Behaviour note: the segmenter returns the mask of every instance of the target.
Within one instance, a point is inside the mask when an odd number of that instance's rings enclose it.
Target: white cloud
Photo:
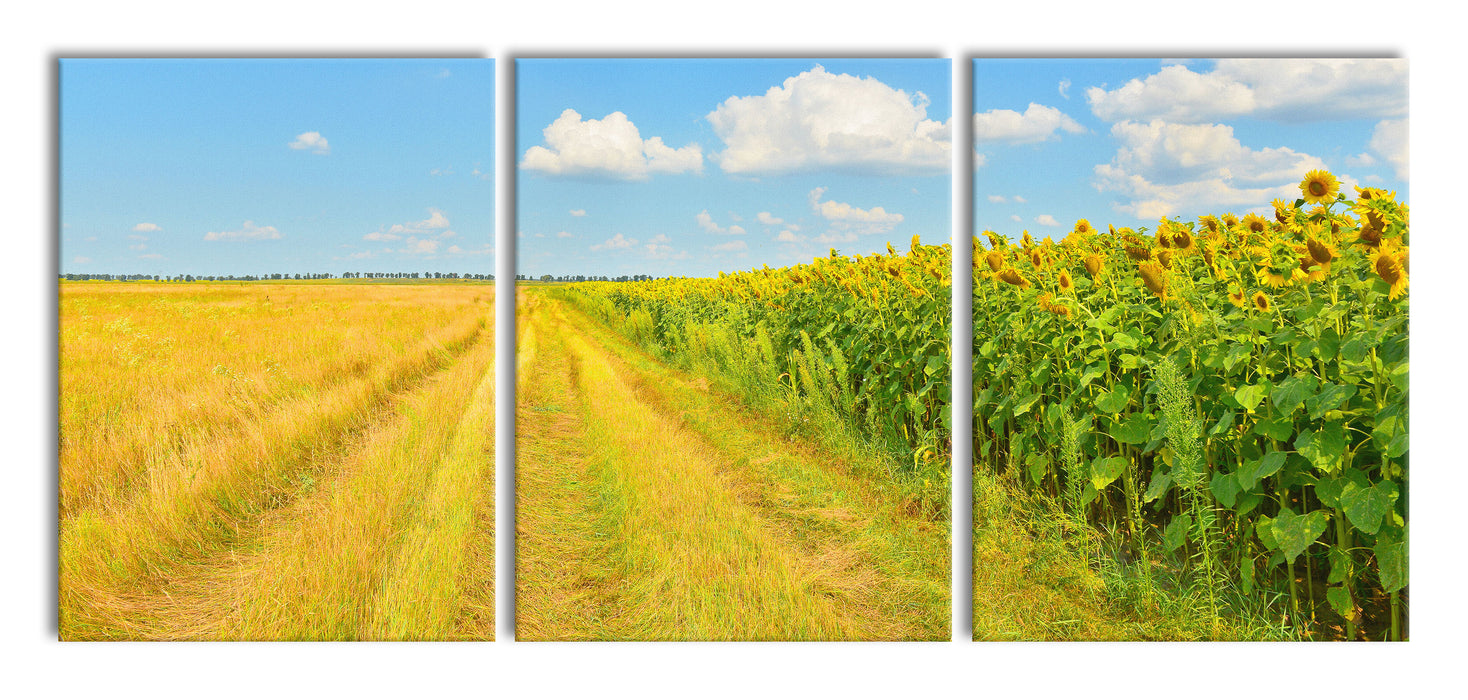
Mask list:
[[[234,240],[270,240],[283,238],[281,234],[274,226],[260,227],[248,220],[243,223],[241,229],[235,231],[207,232],[203,238],[207,241]]]
[[[1057,131],[1078,134],[1086,133],[1086,128],[1059,109],[1031,102],[1023,114],[1009,109],[996,109],[974,114],[974,142],[999,142],[1013,144],[1038,143],[1059,138]]]
[[[135,234],[131,234],[126,237],[130,240],[141,241],[146,241],[150,239],[146,236]]]
[[[1022,204],[1028,201],[1023,197],[1016,194],[1013,198],[1014,202]]]
[[[702,148],[696,143],[676,149],[667,146],[659,136],[643,140],[637,128],[622,112],[613,112],[601,120],[591,119],[583,120],[575,110],[568,109],[542,131],[547,146],[532,146],[526,151],[519,167],[552,175],[583,176],[628,180],[647,180],[652,173],[702,172]]]
[[[974,156],[974,165],[975,171],[985,165],[987,161],[987,157],[985,154],[975,151]]]
[[[586,210],[582,209],[574,209],[569,211],[570,215],[574,217],[586,217]]]
[[[1408,118],[1394,120],[1384,120],[1378,123],[1374,129],[1368,147],[1370,151],[1393,165],[1397,177],[1406,181],[1409,176],[1408,168],[1409,162],[1409,137]]]
[[[1177,215],[1195,216],[1241,206],[1257,207],[1276,198],[1297,199],[1299,181],[1309,169],[1327,169],[1322,159],[1284,147],[1252,149],[1241,144],[1226,124],[1171,124],[1155,119],[1149,123],[1123,122],[1113,125],[1112,135],[1121,144],[1111,162],[1094,166],[1097,189],[1120,193],[1130,201],[1116,204],[1118,210],[1146,219]]]
[[[83,256],[77,256],[73,258],[73,263],[78,264],[88,264],[92,262],[91,258]]]
[[[1010,219],[1015,222],[1022,222],[1023,220],[1021,216],[1017,215],[1012,215],[1011,214]]]
[[[920,92],[909,94],[872,78],[830,73],[818,66],[771,87],[762,95],[728,98],[706,117],[726,148],[712,157],[725,172],[750,175],[838,169],[849,172],[940,174],[949,171],[951,156],[951,120],[941,122],[927,119],[928,97]]]
[[[147,250],[147,245],[143,243],[136,243],[128,246],[130,250],[137,251]]]
[[[879,206],[868,209],[861,209],[846,203],[827,200],[820,201],[827,188],[819,187],[812,190],[808,195],[808,201],[812,209],[828,221],[831,230],[818,239],[824,241],[835,234],[837,242],[849,242],[855,239],[855,235],[870,235],[887,233],[904,220],[904,216],[899,213],[888,213],[883,207]]]
[[[1006,203],[1006,198],[1001,195],[988,195],[987,199],[991,203],[999,204]]]
[[[400,253],[412,255],[432,255],[438,252],[440,244],[439,240],[429,239],[421,239],[414,237],[409,237],[405,243],[405,247],[396,251]]]
[[[1085,91],[1094,114],[1107,121],[1160,119],[1190,123],[1214,121],[1244,115],[1285,122],[1303,122],[1352,118],[1375,118],[1405,116],[1407,109],[1407,61],[1400,59],[1222,59],[1211,71],[1199,73],[1182,64],[1170,65],[1145,78],[1134,79],[1113,90],[1093,86]]]
[[[1069,97],[1067,93],[1072,84],[1068,78],[1063,78],[1058,85],[1058,91],[1061,97],[1069,100]]]
[[[1035,221],[1041,225],[1056,227],[1061,226],[1061,223],[1055,219],[1052,215],[1047,214],[1043,214],[1036,217]]]
[[[290,148],[297,150],[309,150],[310,152],[322,155],[329,155],[330,151],[330,147],[327,139],[318,132],[313,131],[299,134],[294,141],[288,144]]]
[[[421,220],[392,225],[385,231],[381,229],[363,235],[363,240],[378,242],[388,242],[400,240],[406,237],[422,237],[449,238],[458,235],[453,231],[448,229],[451,224],[441,210],[429,207],[429,218]]]
[[[628,238],[618,232],[614,237],[600,244],[595,244],[590,247],[591,251],[612,250],[624,249],[637,245],[638,240],[634,238]]]
[[[574,238],[574,235],[565,231],[561,231],[556,234],[556,238],[567,239]]]
[[[711,233],[722,235],[743,235],[747,232],[743,227],[736,225],[732,225],[727,228],[722,227],[717,224],[708,213],[707,210],[702,210],[695,218],[700,227]]]
[[[648,241],[643,247],[648,258],[656,260],[665,259],[685,259],[690,256],[684,251],[675,252],[671,244],[671,239],[664,234],[658,234]]]
[[[769,226],[778,226],[785,223],[783,219],[774,216],[769,212],[759,212],[756,218],[761,224]]]
[[[747,245],[744,240],[736,240],[724,243],[713,246],[712,250],[718,252],[725,252],[742,251],[747,250]]]
[[[145,222],[135,225],[132,229],[134,232],[156,232],[162,230],[160,226],[152,223]]]
[[[803,242],[804,238],[796,234],[791,230],[787,229],[780,232],[775,239],[778,242],[785,242],[794,243]]]
[[[432,176],[440,176],[453,175],[455,171],[450,166],[445,168],[432,168],[429,173]]]

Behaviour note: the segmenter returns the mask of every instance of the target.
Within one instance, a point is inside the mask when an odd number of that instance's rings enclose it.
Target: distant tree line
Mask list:
[[[177,282],[214,281],[264,281],[287,280],[362,279],[440,279],[495,280],[494,274],[442,272],[401,272],[391,273],[369,272],[345,272],[338,276],[328,273],[267,273],[259,275],[227,276],[202,275],[198,276],[185,274],[176,275],[128,274],[124,275],[100,273],[59,273],[57,278],[72,281],[94,280],[99,281],[154,281]]]
[[[629,276],[625,275],[616,277],[577,275],[565,275],[557,276],[546,274],[537,278],[530,275],[517,275],[516,280],[521,281],[568,282],[604,281],[621,282],[644,281],[655,279],[653,276],[641,274]]]

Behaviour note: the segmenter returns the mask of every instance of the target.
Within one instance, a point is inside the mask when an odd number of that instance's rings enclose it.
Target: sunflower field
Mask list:
[[[672,278],[635,282],[594,282],[574,284],[561,292],[568,299],[658,355],[711,376],[725,379],[747,397],[776,396],[778,405],[797,408],[793,421],[833,424],[901,456],[901,474],[921,482],[934,508],[947,510],[949,489],[948,456],[951,452],[951,245],[924,246],[915,235],[906,254],[887,244],[887,254],[843,256],[834,249],[809,263],[778,269],[762,268],[710,278]]]
[[[1217,620],[1226,588],[1244,599],[1270,600],[1302,637],[1325,637],[1327,625],[1346,638],[1402,639],[1408,579],[1408,207],[1392,193],[1362,187],[1350,199],[1329,172],[1312,171],[1301,181],[1299,199],[1273,201],[1273,218],[1256,214],[1161,220],[1154,231],[1112,228],[1103,234],[1083,219],[1061,241],[1009,241],[990,231],[974,239],[973,352],[975,469],[1004,473],[1063,504],[1066,513],[1123,537],[1143,569],[1165,550],[1179,553]]]

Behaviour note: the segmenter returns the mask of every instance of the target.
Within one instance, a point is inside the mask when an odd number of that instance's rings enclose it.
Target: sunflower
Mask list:
[[[1024,248],[1028,249],[1034,245],[1034,241],[1032,237],[1026,229],[1022,236],[1022,244]]]
[[[1009,284],[1021,287],[1027,287],[1031,284],[1020,273],[1012,268],[1006,268],[998,273],[998,279]]]
[[[1084,266],[1088,273],[1093,279],[1099,276],[1104,269],[1104,263],[1102,259],[1099,255],[1092,253],[1085,258],[1084,262]]]
[[[1159,225],[1154,236],[1157,246],[1165,249],[1171,247],[1172,242],[1171,237],[1171,228],[1165,218]]]
[[[1003,254],[997,250],[990,250],[985,256],[985,261],[992,271],[998,272],[1003,268],[1004,260]]]
[[[1241,288],[1234,285],[1230,285],[1230,290],[1228,294],[1229,301],[1238,308],[1246,308],[1248,304],[1248,298],[1246,294]]]
[[[1006,240],[1000,235],[992,231],[984,231],[985,234],[989,242],[992,249],[997,249],[1002,247],[1006,244]]]
[[[1144,247],[1130,245],[1126,245],[1125,248],[1126,253],[1132,260],[1141,262],[1149,260],[1151,256],[1150,251]]]
[[[1261,291],[1256,291],[1252,298],[1252,301],[1255,308],[1262,312],[1268,312],[1271,306],[1269,298]]]
[[[1294,208],[1292,202],[1284,199],[1274,199],[1271,203],[1274,208],[1276,220],[1281,223],[1288,223],[1292,220]]]
[[[1316,236],[1311,236],[1306,240],[1305,247],[1311,258],[1317,263],[1324,265],[1328,265],[1336,258],[1336,253],[1334,249],[1330,244],[1320,240]]]
[[[1194,239],[1192,232],[1185,228],[1177,227],[1173,232],[1171,238],[1172,246],[1181,253],[1190,253],[1195,250]]]
[[[1058,316],[1065,318],[1070,317],[1072,313],[1071,308],[1063,304],[1053,304],[1047,307],[1050,312]]]
[[[1362,202],[1382,197],[1385,195],[1385,191],[1379,188],[1361,187],[1356,185],[1357,197],[1358,202]]]
[[[1333,201],[1341,185],[1333,174],[1323,170],[1312,170],[1307,173],[1299,186],[1302,196],[1306,203],[1317,204]]]
[[[1074,283],[1072,278],[1068,271],[1064,270],[1061,270],[1057,279],[1059,288],[1061,292],[1070,292],[1074,287]]]
[[[1389,250],[1379,248],[1371,253],[1373,268],[1381,279],[1390,285],[1389,300],[1396,300],[1404,292],[1408,285],[1408,275],[1400,260]]]
[[[1222,217],[1222,221],[1227,228],[1233,228],[1239,224],[1239,220],[1237,216],[1232,213],[1225,213]]]
[[[1363,220],[1358,233],[1358,241],[1363,245],[1369,248],[1378,248],[1382,242],[1382,230],[1372,226],[1368,220]]]
[[[886,245],[887,251],[888,249],[889,254],[894,256],[897,255],[895,249],[889,241]]]
[[[1203,228],[1207,235],[1212,235],[1218,233],[1220,229],[1220,223],[1217,217],[1210,215],[1204,215],[1199,218],[1198,222]]]
[[[920,234],[914,234],[911,239],[910,244],[910,252],[915,252],[921,247],[920,240]]]
[[[1402,267],[1404,272],[1410,273],[1408,262],[1408,257],[1409,247],[1403,246],[1400,250],[1397,256],[1398,260]]]
[[[1032,265],[1035,269],[1042,269],[1045,265],[1045,259],[1039,249],[1030,249],[1030,258]]]
[[[1095,230],[1087,219],[1079,219],[1074,228],[1073,232],[1081,236],[1086,236],[1095,233]]]
[[[1160,298],[1164,297],[1167,283],[1166,274],[1164,268],[1155,263],[1148,262],[1140,265],[1138,270],[1142,280],[1148,290]]]
[[[1157,260],[1163,268],[1170,268],[1173,255],[1172,251],[1168,250],[1159,250],[1157,253]]]
[[[1268,229],[1268,221],[1263,217],[1256,213],[1248,213],[1242,221],[1246,230],[1253,235],[1259,235],[1265,233]]]

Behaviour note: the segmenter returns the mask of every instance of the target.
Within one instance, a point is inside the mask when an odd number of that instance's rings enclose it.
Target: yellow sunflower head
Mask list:
[[[1323,265],[1328,264],[1336,257],[1336,253],[1333,247],[1328,243],[1319,239],[1314,236],[1310,236],[1306,241],[1305,246],[1310,258],[1315,262]]]
[[[1157,246],[1164,249],[1172,247],[1172,235],[1171,228],[1168,222],[1164,219],[1159,225],[1154,236]]]
[[[1237,216],[1232,213],[1225,213],[1222,217],[1222,221],[1227,228],[1235,228],[1240,222]]]
[[[1164,268],[1170,268],[1173,258],[1173,252],[1169,250],[1159,250],[1157,253],[1157,262]]]
[[[1030,260],[1034,269],[1040,269],[1045,266],[1045,261],[1044,257],[1038,249],[1030,249]]]
[[[1209,235],[1218,233],[1220,228],[1220,223],[1217,217],[1210,215],[1204,215],[1197,220],[1205,232]]]
[[[1268,221],[1256,213],[1248,213],[1242,221],[1247,232],[1252,235],[1260,235],[1264,233],[1268,230]]]
[[[1087,219],[1079,219],[1074,228],[1073,232],[1081,236],[1087,236],[1095,233],[1095,230]]]
[[[990,250],[985,257],[985,261],[992,271],[998,272],[1003,268],[1004,260],[1003,254],[997,250]]]
[[[1030,286],[1030,284],[1019,272],[1012,268],[1007,268],[999,272],[998,279],[1004,282],[1015,286],[1024,287]]]
[[[1147,262],[1140,265],[1138,270],[1143,283],[1155,296],[1164,297],[1167,284],[1166,273],[1162,266],[1155,263]]]
[[[1192,234],[1188,229],[1181,227],[1175,227],[1172,233],[1171,240],[1173,247],[1182,253],[1190,253],[1195,249],[1194,238]]]
[[[889,254],[894,256],[897,255],[896,251],[892,244],[889,241],[886,245],[887,251],[888,249]]]
[[[1000,235],[992,231],[984,231],[985,234],[989,241],[991,249],[997,249],[1003,247],[1006,243],[1005,239]]]
[[[1394,300],[1401,296],[1408,286],[1408,274],[1399,259],[1388,250],[1379,248],[1371,253],[1373,268],[1381,279],[1390,285],[1389,299]]]
[[[910,252],[914,252],[918,250],[921,246],[920,241],[920,234],[914,234],[911,239],[910,244]]]
[[[1072,278],[1068,271],[1064,270],[1061,270],[1057,279],[1058,285],[1061,292],[1070,292],[1074,287],[1074,283]]]
[[[1134,245],[1126,245],[1125,248],[1126,253],[1130,259],[1140,262],[1149,260],[1151,256],[1151,252],[1147,248]]]
[[[1262,312],[1268,312],[1271,307],[1269,298],[1261,291],[1256,291],[1252,298],[1253,306],[1258,310]]]
[[[1293,203],[1288,200],[1282,199],[1276,199],[1271,202],[1274,208],[1276,220],[1281,223],[1289,223],[1293,217],[1294,208]]]
[[[1322,170],[1312,170],[1307,173],[1299,186],[1302,196],[1306,203],[1317,204],[1333,201],[1340,187],[1340,183],[1330,172]]]
[[[1085,258],[1084,262],[1084,266],[1090,276],[1094,279],[1104,270],[1104,263],[1102,259],[1098,254],[1092,253]]]
[[[1230,285],[1228,296],[1230,303],[1239,308],[1246,308],[1248,304],[1248,298],[1244,290],[1236,285]]]

